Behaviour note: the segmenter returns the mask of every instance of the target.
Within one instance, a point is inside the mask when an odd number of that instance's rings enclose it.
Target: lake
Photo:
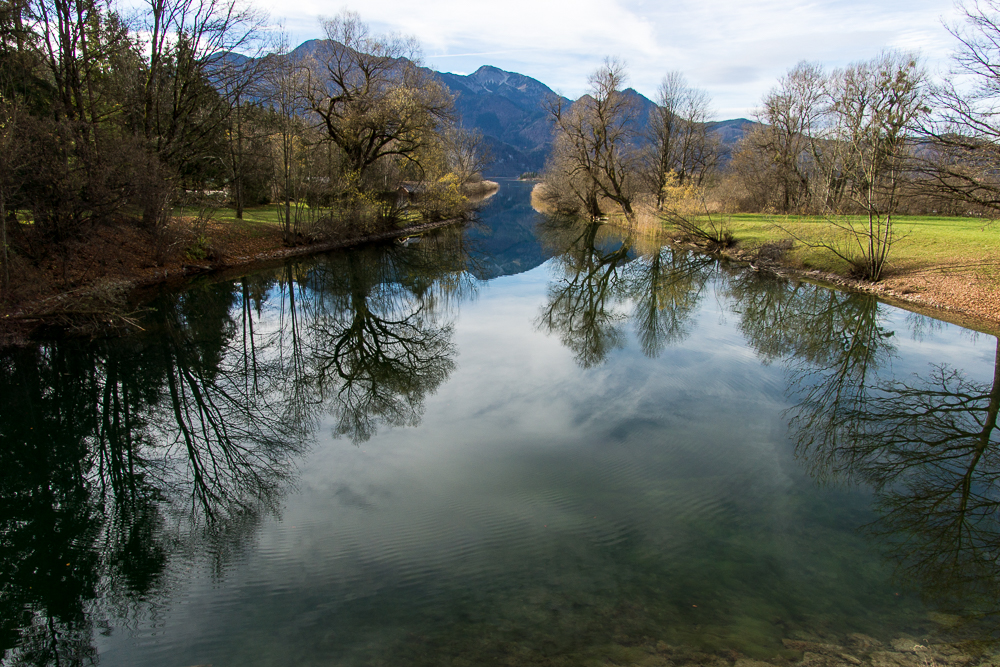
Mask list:
[[[429,665],[724,664],[749,659],[785,664],[802,656],[801,642],[896,646],[901,639],[979,647],[997,639],[1000,472],[998,339],[889,306],[870,297],[777,278],[626,235],[608,225],[542,217],[529,207],[530,182],[504,181],[473,224],[394,244],[315,257],[159,295],[142,317],[143,333],[115,340],[60,340],[0,353],[0,520],[0,641],[4,665]]]

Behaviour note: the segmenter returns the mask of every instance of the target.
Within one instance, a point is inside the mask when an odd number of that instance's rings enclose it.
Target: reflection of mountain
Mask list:
[[[530,193],[534,183],[522,181],[501,179],[499,191],[478,211],[477,224],[472,225],[467,232],[473,255],[477,258],[476,265],[473,269],[477,278],[486,280],[501,276],[518,274],[539,266],[551,256],[542,246],[536,235],[536,227],[542,216],[533,210],[530,203]]]

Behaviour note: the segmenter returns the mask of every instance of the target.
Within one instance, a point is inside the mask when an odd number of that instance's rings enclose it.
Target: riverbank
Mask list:
[[[1000,329],[1000,229],[992,220],[975,217],[901,216],[894,221],[895,238],[883,279],[876,283],[854,278],[849,264],[821,245],[839,240],[846,248],[848,239],[835,227],[847,224],[866,224],[859,218],[842,217],[832,220],[823,216],[786,216],[755,214],[738,214],[721,218],[738,243],[726,252],[731,257],[793,277],[802,277],[844,288],[870,293],[898,305],[995,335]]]
[[[12,284],[12,298],[0,313],[0,346],[23,344],[39,330],[60,331],[75,335],[94,335],[101,332],[141,328],[134,314],[138,305],[133,297],[137,292],[154,285],[184,280],[193,276],[253,267],[265,263],[398,239],[465,222],[460,217],[361,235],[287,245],[279,225],[251,220],[229,221],[210,220],[193,233],[189,221],[179,220],[162,246],[154,238],[130,225],[95,229],[91,236],[66,248],[63,254],[47,257],[34,264],[22,263]]]
[[[737,235],[737,243],[732,247],[718,251],[722,256],[745,264],[753,270],[767,271],[786,278],[806,280],[843,289],[872,294],[893,305],[992,335],[1000,335],[1000,283],[987,264],[949,261],[927,261],[918,266],[895,265],[884,279],[876,283],[851,277],[840,272],[810,267],[794,254],[795,244],[790,240],[766,242],[757,244],[748,242]],[[681,245],[685,245],[684,240],[676,240]]]
[[[778,216],[759,214],[719,216],[736,240],[732,247],[712,252],[757,270],[768,271],[787,278],[807,280],[838,288],[869,293],[897,306],[992,335],[1000,334],[1000,229],[993,221],[977,218],[901,217],[896,221],[899,238],[892,250],[889,269],[882,281],[875,283],[851,277],[848,265],[823,248],[811,247],[791,236],[807,241],[829,238],[830,222],[821,216]],[[639,214],[642,231],[665,236],[675,245],[700,251],[709,250],[671,231],[668,224],[658,216],[647,211]],[[532,191],[532,205],[539,213],[548,213],[542,192],[544,186],[539,182]]]

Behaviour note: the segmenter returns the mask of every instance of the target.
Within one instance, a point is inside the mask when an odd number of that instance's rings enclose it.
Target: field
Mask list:
[[[895,219],[894,226],[897,237],[890,252],[888,277],[897,277],[931,271],[970,273],[983,278],[992,278],[1000,264],[1000,222],[981,218],[921,216],[901,216]],[[834,240],[836,231],[827,218],[820,216],[783,216],[759,214],[737,214],[729,218],[730,229],[742,247],[752,247],[789,238],[797,239],[788,261],[799,268],[812,269],[847,275],[849,266],[826,249],[808,247],[805,243]],[[864,219],[856,217],[838,219],[860,223]],[[846,243],[842,236],[839,243]]]

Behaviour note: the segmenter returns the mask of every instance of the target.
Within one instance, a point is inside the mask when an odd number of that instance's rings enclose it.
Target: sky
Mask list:
[[[681,70],[690,85],[707,91],[712,98],[716,120],[752,116],[761,98],[790,67],[805,59],[831,69],[873,57],[886,46],[919,53],[932,74],[946,76],[955,41],[943,24],[954,24],[960,16],[952,0],[763,0],[752,2],[733,0],[508,0],[502,3],[460,2],[449,0],[371,0],[338,6],[325,0],[258,0],[257,5],[270,12],[272,20],[282,23],[292,45],[323,36],[317,17],[334,15],[343,9],[353,10],[377,32],[398,32],[417,37],[422,46],[425,65],[440,71],[468,74],[487,64],[535,78],[573,100],[587,91],[587,77],[609,56],[625,60],[631,86],[651,99],[667,71]]]

